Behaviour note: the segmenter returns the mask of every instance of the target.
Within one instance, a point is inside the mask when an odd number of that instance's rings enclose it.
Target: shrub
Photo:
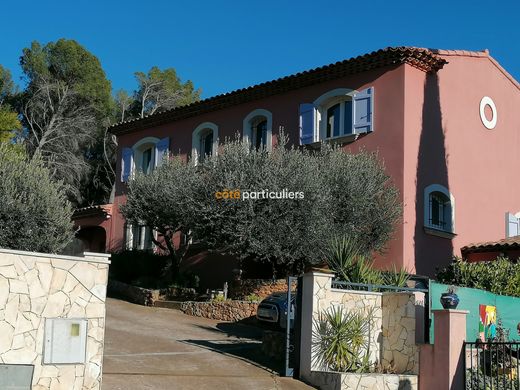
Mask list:
[[[316,363],[326,369],[342,372],[368,372],[371,367],[369,360],[369,356],[370,348],[369,343],[370,327],[373,316],[371,312],[367,313],[348,311],[341,306],[331,306],[330,308],[320,313],[319,317],[314,326],[314,339],[313,348],[315,355]]]
[[[498,294],[514,296],[520,297],[520,263],[513,263],[504,257],[500,257],[495,260],[490,262],[474,262],[470,263],[457,258],[447,267],[439,271],[436,276],[437,280],[442,283],[486,290]]]
[[[0,245],[5,248],[21,250],[54,253],[60,252],[73,238],[73,226],[71,221],[72,211],[71,206],[66,197],[62,183],[52,181],[48,171],[38,159],[28,160],[22,152],[16,150],[13,145],[0,143]]]
[[[355,239],[349,236],[335,237],[330,243],[329,247],[325,254],[329,266],[334,272],[339,280],[354,283],[385,285],[401,287],[405,286],[409,278],[408,273],[403,269],[398,270],[395,266],[389,271],[381,271],[373,267],[373,261],[360,248],[360,246]]]
[[[244,298],[245,301],[254,303],[255,302],[260,302],[261,300],[260,296],[259,296],[256,294],[253,293],[248,295]]]

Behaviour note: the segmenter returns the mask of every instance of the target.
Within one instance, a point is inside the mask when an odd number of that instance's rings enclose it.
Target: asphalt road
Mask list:
[[[294,379],[282,378],[275,373],[272,359],[265,358],[260,349],[261,330],[254,327],[227,323],[184,315],[180,311],[168,309],[144,307],[113,299],[107,299],[107,311],[102,390],[164,390],[168,389],[195,390],[307,390],[312,388]]]

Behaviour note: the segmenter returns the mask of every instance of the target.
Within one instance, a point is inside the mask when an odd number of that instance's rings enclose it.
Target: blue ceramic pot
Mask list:
[[[456,309],[459,303],[459,297],[454,293],[442,293],[441,296],[440,301],[444,309]]]

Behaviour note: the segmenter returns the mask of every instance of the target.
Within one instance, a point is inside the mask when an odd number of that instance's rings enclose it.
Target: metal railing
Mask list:
[[[342,281],[332,280],[332,288],[339,289],[346,289],[365,291],[391,291],[414,292],[422,292],[427,293],[430,291],[427,289],[416,288],[408,287],[401,287],[386,285],[368,284],[358,283],[354,283]]]
[[[474,342],[465,342],[464,348],[465,352],[465,390],[520,390],[520,379],[519,375],[520,365],[520,342],[485,342],[478,341]]]

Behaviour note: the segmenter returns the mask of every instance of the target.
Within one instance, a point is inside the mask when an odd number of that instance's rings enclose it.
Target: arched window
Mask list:
[[[152,137],[148,137],[141,140],[132,147],[134,154],[134,168],[138,171],[148,174],[153,170],[155,163],[155,147],[159,139]]]
[[[319,140],[325,140],[349,135],[353,134],[353,112],[352,107],[353,103],[352,96],[356,91],[344,88],[332,90],[318,98],[314,103],[317,113],[317,119],[319,135]]]
[[[262,109],[257,109],[247,115],[243,122],[243,134],[244,140],[250,142],[252,148],[260,149],[261,148],[265,148],[269,150],[272,148],[272,115],[269,111]]]
[[[424,225],[427,232],[435,235],[435,231],[454,234],[455,230],[455,200],[453,196],[443,185],[433,184],[425,188],[424,199],[424,205],[425,209],[424,216]]]
[[[161,139],[154,137],[145,137],[136,143],[130,148],[122,148],[121,173],[121,181],[126,182],[130,179],[135,171],[137,171],[149,174],[155,167],[160,165],[165,155],[168,155],[169,145],[169,137]]]
[[[193,131],[192,138],[192,158],[195,163],[202,161],[206,157],[217,153],[218,143],[218,127],[215,123],[205,122],[200,125]]]
[[[344,88],[339,88],[329,91],[321,96],[312,103],[301,103],[299,108],[300,118],[300,144],[304,145],[322,141],[334,140],[342,142],[355,140],[359,134],[369,133],[374,131],[374,117],[373,113],[374,107],[374,86],[360,91]]]

